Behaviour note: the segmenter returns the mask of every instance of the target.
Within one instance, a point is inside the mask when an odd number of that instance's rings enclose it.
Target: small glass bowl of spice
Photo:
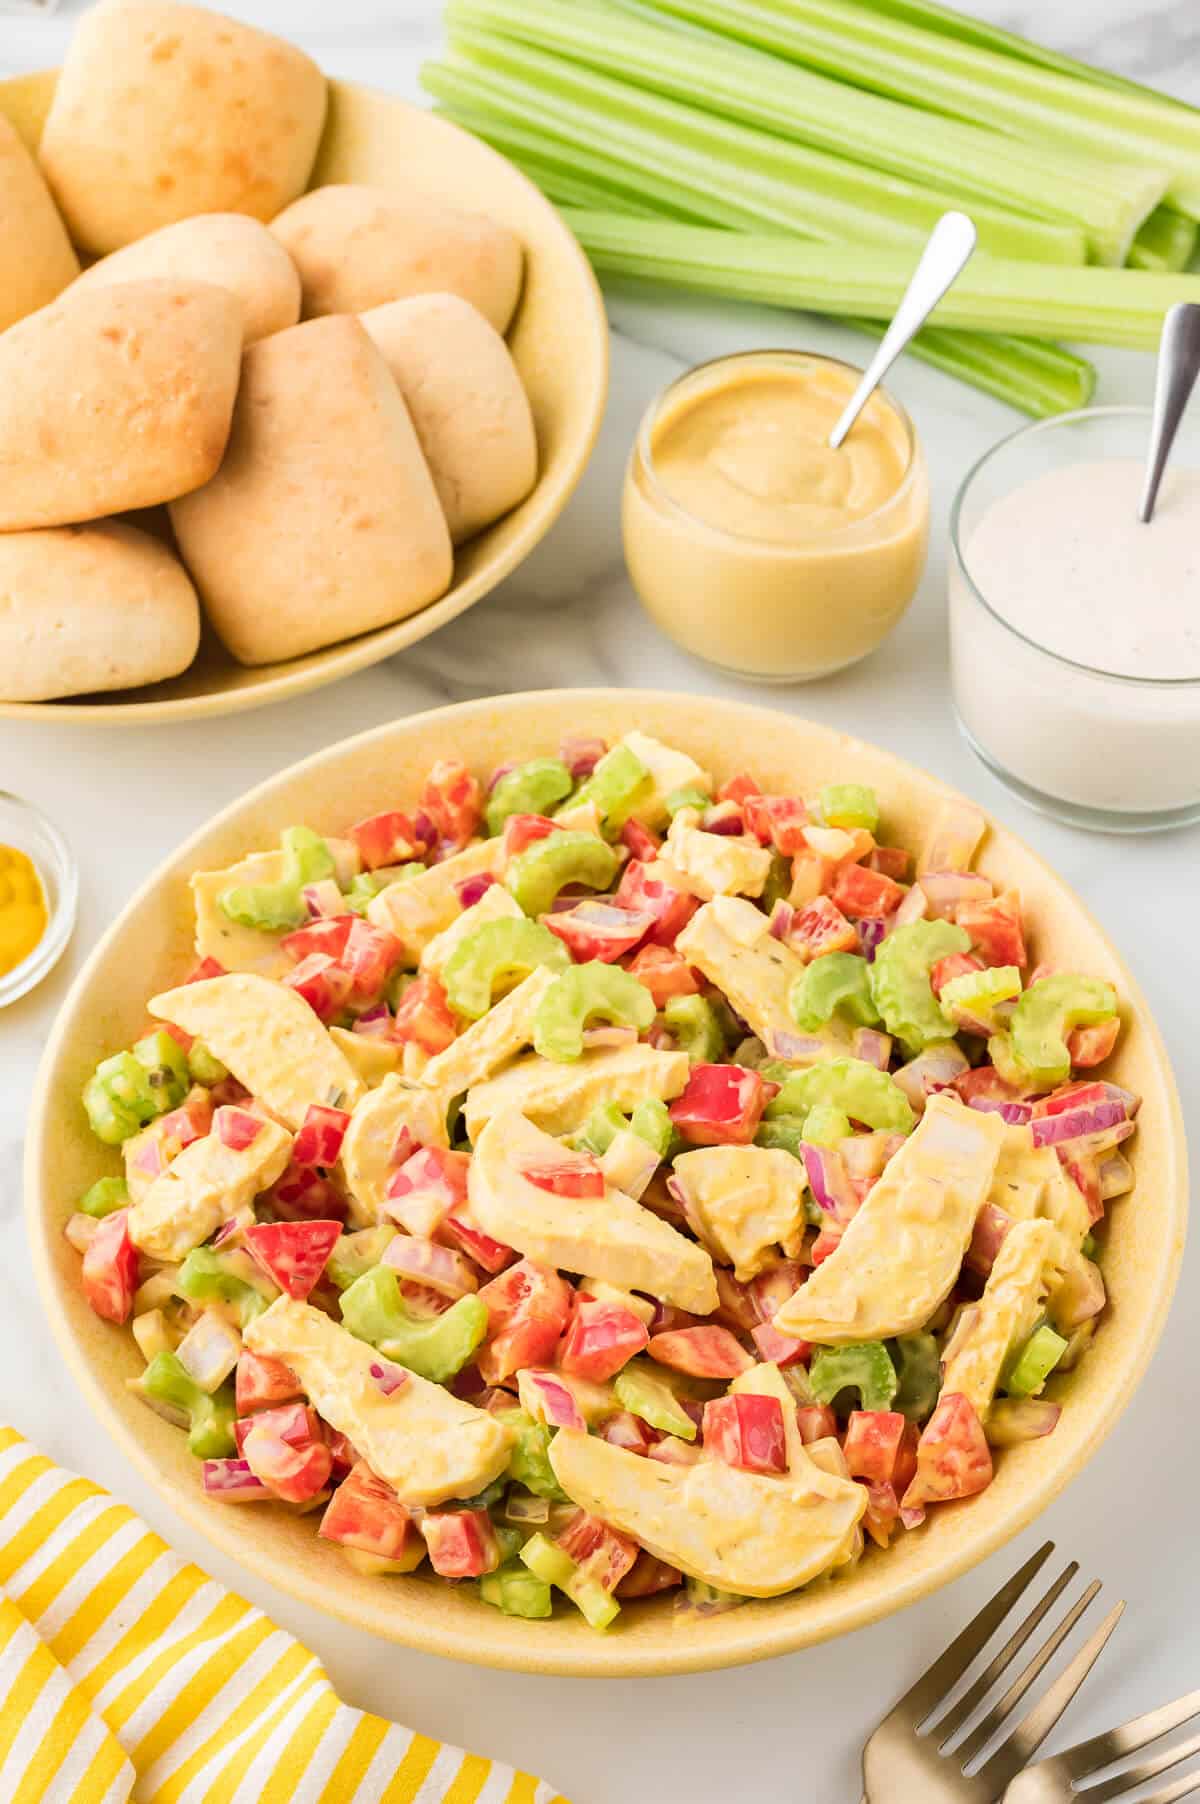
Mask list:
[[[61,957],[75,925],[79,875],[72,855],[58,830],[32,805],[0,789],[0,1008],[18,1000],[44,978]]]

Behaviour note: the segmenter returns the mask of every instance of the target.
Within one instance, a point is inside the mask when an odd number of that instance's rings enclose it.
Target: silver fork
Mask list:
[[[1004,1804],[1063,1804],[1080,1796],[1073,1791],[1073,1783],[1134,1753],[1200,1715],[1200,1689],[1027,1769],[1008,1787]],[[1100,1804],[1127,1796],[1129,1792],[1200,1751],[1200,1731],[1189,1736],[1083,1792],[1088,1804]],[[1141,1804],[1169,1804],[1200,1791],[1200,1771],[1181,1775],[1146,1796]]]
[[[1053,1551],[1054,1544],[1048,1541],[1017,1571],[892,1710],[869,1739],[863,1751],[864,1804],[996,1804],[1014,1778],[1026,1767],[1086,1678],[1121,1616],[1125,1604],[1119,1602],[1043,1695],[977,1771],[966,1773],[997,1736],[1102,1588],[1095,1580],[1066,1612],[982,1720],[951,1749],[947,1746],[967,1725],[1077,1574],[1078,1562],[1069,1562],[982,1672],[924,1736],[920,1731],[940,1711],[961,1679],[1024,1594]],[[1089,1793],[1087,1804],[1099,1804],[1098,1795]],[[1057,1804],[1063,1793],[1045,1794]]]

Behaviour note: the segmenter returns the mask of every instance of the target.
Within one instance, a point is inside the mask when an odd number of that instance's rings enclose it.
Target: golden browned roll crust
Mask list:
[[[482,214],[458,210],[430,198],[362,185],[334,185],[314,189],[278,216],[271,226],[300,270],[305,318],[339,312],[361,312],[393,300],[431,292],[451,292],[472,303],[501,334],[507,330],[518,302],[524,253],[513,232]]]
[[[54,299],[77,275],[80,267],[60,214],[33,157],[9,121],[0,114],[0,331]]]
[[[222,15],[169,0],[102,0],[80,20],[62,69],[39,149],[40,163],[76,243],[92,253],[107,254],[165,225],[198,213],[230,211],[268,220],[304,190],[315,158],[326,109],[326,81],[315,63],[294,45]]]
[[[251,665],[283,660],[405,617],[442,595],[451,580],[452,554],[448,530],[410,418],[383,359],[357,318],[341,316],[304,323],[248,348],[227,452],[220,470],[207,486],[175,502],[170,509],[178,544],[217,632],[236,659]]]
[[[156,539],[122,522],[98,523],[0,535],[0,698],[6,701],[37,701],[144,685],[174,676],[189,666],[198,648],[200,624],[196,593],[179,560]]]
[[[235,297],[221,288],[199,283],[145,281],[70,293],[0,335],[0,531],[76,523],[170,500],[209,480],[219,465],[228,434],[238,379],[243,313]]]
[[[474,306],[454,294],[430,294],[385,304],[362,315],[363,324],[383,355],[407,405],[432,474],[454,542],[462,542],[516,506],[531,491],[537,475],[537,447],[532,415],[517,369],[503,339]]]
[[[246,344],[295,324],[300,318],[300,280],[294,265],[281,244],[262,223],[244,214],[214,213],[183,220],[152,233],[92,265],[74,284],[74,293],[114,283],[159,278],[210,283],[232,292],[242,305]]]

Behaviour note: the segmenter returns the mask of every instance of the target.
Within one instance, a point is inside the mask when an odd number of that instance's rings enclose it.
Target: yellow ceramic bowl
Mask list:
[[[469,134],[433,113],[362,87],[331,81],[329,114],[311,185],[356,181],[404,189],[415,171],[422,189],[461,207],[487,212],[513,229],[525,247],[525,286],[508,342],[532,405],[539,445],[539,480],[522,505],[457,551],[452,587],[441,599],[402,621],[289,661],[251,668],[236,663],[207,628],[193,666],[175,679],[139,689],[57,702],[0,704],[0,716],[55,718],[129,727],[234,712],[297,695],[378,662],[412,645],[484,597],[528,556],[560,514],[585,469],[603,414],[607,394],[608,334],[603,302],[589,263],[555,209],[506,159]],[[0,113],[7,115],[32,147],[37,143],[55,83],[53,71],[0,83]]]
[[[941,1508],[885,1555],[872,1550],[847,1578],[708,1618],[674,1615],[670,1597],[627,1609],[608,1635],[593,1633],[573,1610],[541,1623],[506,1618],[478,1601],[472,1590],[418,1577],[371,1579],[355,1575],[309,1521],[264,1504],[245,1509],[206,1501],[183,1437],[124,1388],[143,1364],[130,1334],[93,1316],[80,1293],[78,1257],[61,1235],[76,1198],[113,1160],[90,1135],[79,1100],[81,1085],[99,1057],[130,1042],[144,1022],[144,998],[178,980],[192,957],[188,872],[227,865],[298,820],[327,832],[387,806],[413,806],[425,768],[436,758],[462,756],[480,773],[514,755],[552,754],[563,732],[584,729],[614,738],[635,725],[686,750],[721,779],[749,767],[768,790],[812,792],[828,781],[860,780],[878,790],[886,827],[904,844],[915,845],[948,792],[939,782],[879,749],[785,714],[706,698],[582,689],[469,703],[398,722],[319,753],[254,791],[186,843],[141,889],[91,957],[61,1012],[40,1071],[28,1142],[27,1201],[36,1268],[50,1320],[71,1366],[105,1426],[175,1508],[232,1556],[285,1591],[382,1636],[463,1661],[550,1673],[607,1676],[675,1673],[749,1661],[802,1647],[864,1625],[935,1590],[1000,1546],[1027,1524],[1083,1466],[1129,1401],[1163,1325],[1182,1252],[1186,1207],[1186,1153],[1179,1104],[1166,1053],[1132,974],[1073,892],[1007,830],[992,828],[979,865],[997,884],[1021,889],[1036,958],[1066,963],[1116,983],[1127,1023],[1110,1074],[1145,1098],[1133,1147],[1138,1190],[1114,1205],[1104,1268],[1111,1302],[1096,1342],[1078,1368],[1049,1387],[1067,1405],[1052,1437],[1003,1452],[991,1488],[974,1500]]]

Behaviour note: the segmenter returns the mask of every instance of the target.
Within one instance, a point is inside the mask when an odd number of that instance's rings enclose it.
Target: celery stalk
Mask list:
[[[911,253],[853,245],[812,245],[779,235],[732,233],[668,221],[631,220],[622,216],[566,210],[565,215],[598,271],[667,282],[690,290],[775,305],[885,320],[892,316],[912,273]],[[1176,302],[1200,300],[1200,277],[1087,267],[1056,269],[1052,283],[1028,263],[976,255],[932,315],[936,324],[986,332],[1021,333],[1148,349],[1158,343],[1163,313]]]
[[[703,111],[554,56],[529,45],[454,22],[457,14],[451,19],[451,60],[426,66],[421,80],[435,99],[455,106],[480,107],[518,124],[534,120],[547,131],[588,151],[602,145],[607,158],[628,168],[685,182],[702,192],[721,191],[766,226],[839,242],[910,245],[924,238],[943,210],[962,203],[947,190],[939,193]],[[983,208],[974,211],[982,246],[998,254],[1058,262],[1063,256],[1062,227]]]
[[[1163,204],[1154,210],[1139,230],[1131,246],[1127,261],[1130,267],[1149,271],[1178,272],[1187,268],[1196,250],[1199,229],[1197,221]]]
[[[960,121],[929,114],[876,95],[864,93],[713,33],[693,29],[682,43],[679,23],[646,7],[613,6],[602,0],[508,0],[451,0],[447,12],[451,32],[464,25],[514,38],[688,103],[841,156],[851,144],[855,160],[971,204],[985,229],[995,208],[1055,220],[1068,227],[1054,260],[1084,262],[1084,235],[1096,261],[1122,262],[1134,232],[1165,188],[1165,178],[1123,168],[1109,157],[1102,163],[1027,145]],[[1015,246],[994,241],[984,245],[1000,254],[1025,254]],[[1032,254],[1049,261],[1044,241]]]
[[[849,0],[654,0],[660,10],[695,21],[846,81],[928,109],[970,120],[984,119],[990,128],[1032,141],[1065,145],[1097,158],[1119,157],[1165,169],[1170,177],[1166,197],[1183,212],[1200,212],[1200,114],[1154,97],[1093,86],[1057,71],[1018,62],[1011,57],[889,17]]]

